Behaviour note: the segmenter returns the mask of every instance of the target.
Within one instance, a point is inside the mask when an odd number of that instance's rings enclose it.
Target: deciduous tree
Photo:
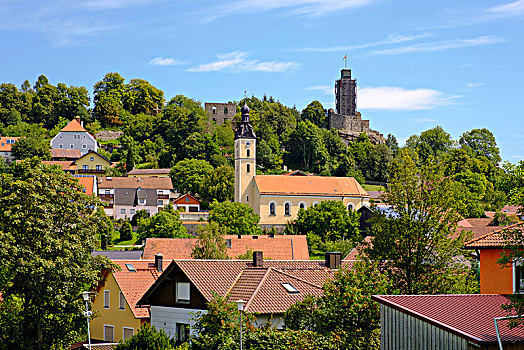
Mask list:
[[[215,201],[211,205],[211,210],[208,218],[209,222],[214,222],[224,229],[224,233],[235,235],[240,234],[245,235],[258,234],[260,233],[260,229],[258,225],[260,218],[257,214],[255,214],[252,208],[245,204],[237,202],[224,202],[220,203]]]

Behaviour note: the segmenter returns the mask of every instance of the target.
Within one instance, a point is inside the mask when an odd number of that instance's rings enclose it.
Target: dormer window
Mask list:
[[[295,288],[292,284],[288,283],[282,283],[282,286],[290,293],[299,293],[299,290]]]

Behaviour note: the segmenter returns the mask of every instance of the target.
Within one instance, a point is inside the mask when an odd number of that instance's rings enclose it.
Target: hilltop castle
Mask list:
[[[385,142],[383,135],[376,131],[369,128],[369,120],[362,120],[361,114],[356,110],[357,106],[357,96],[356,79],[351,79],[351,70],[347,68],[341,70],[341,78],[335,81],[336,114],[333,109],[328,109],[328,128],[338,130],[340,135],[346,142],[356,140],[361,133],[366,133],[374,144],[383,143]]]

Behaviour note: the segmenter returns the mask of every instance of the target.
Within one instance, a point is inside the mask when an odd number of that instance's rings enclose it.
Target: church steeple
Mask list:
[[[249,120],[249,115],[250,109],[247,105],[246,101],[244,99],[244,104],[241,108],[241,113],[242,117],[241,122],[235,134],[235,140],[238,139],[243,138],[256,139],[256,135],[255,134]]]

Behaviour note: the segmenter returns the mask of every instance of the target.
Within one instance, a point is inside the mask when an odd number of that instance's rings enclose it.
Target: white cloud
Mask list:
[[[231,2],[226,5],[218,6],[206,11],[203,19],[206,23],[220,18],[241,13],[264,12],[274,10],[288,10],[284,13],[289,16],[298,15],[304,15],[317,16],[326,13],[343,9],[362,7],[372,3],[376,0],[241,0]]]
[[[325,94],[333,95],[334,93],[334,88],[333,86],[325,85],[319,85],[317,86],[312,86],[307,88],[307,90],[319,91]]]
[[[218,60],[214,62],[199,65],[188,69],[191,72],[207,72],[227,70],[235,72],[279,72],[292,71],[298,68],[300,65],[295,62],[281,62],[273,61],[261,62],[258,60],[248,60],[249,53],[245,52],[235,51],[235,52],[220,54],[217,55]]]
[[[180,61],[172,58],[156,57],[151,60],[150,60],[148,64],[150,65],[159,66],[166,66],[179,65],[183,65],[188,63],[184,61]]]
[[[480,87],[485,85],[484,83],[476,82],[477,83],[473,82],[468,82],[467,85],[468,88],[473,88]]]
[[[420,88],[418,89],[407,89],[400,87],[363,87],[358,90],[358,107],[362,109],[404,110],[412,111],[417,110],[427,110],[436,108],[440,106],[449,104],[455,99],[461,96],[446,96],[441,92],[436,90]]]
[[[387,45],[397,44],[401,43],[415,40],[431,36],[430,32],[417,35],[406,36],[395,34],[391,34],[386,37],[386,39],[375,42],[373,42],[357,45],[344,46],[322,47],[312,48],[314,47],[295,49],[291,51],[304,52],[345,52],[372,47]]]
[[[487,9],[487,12],[490,13],[500,16],[506,17],[513,16],[517,16],[524,15],[524,0],[519,0],[507,4],[495,6]]]
[[[504,39],[493,36],[480,36],[480,37],[465,39],[458,39],[429,43],[422,43],[394,48],[378,50],[371,52],[372,55],[394,55],[410,53],[427,52],[434,52],[460,48],[488,45],[500,43],[505,41]]]
[[[437,121],[435,119],[427,118],[419,118],[415,120],[417,121],[415,122],[420,123],[433,123]]]
[[[150,0],[89,0],[85,1],[78,1],[77,4],[79,7],[83,7],[92,10],[102,10],[117,9],[133,7],[150,4],[154,1]]]

